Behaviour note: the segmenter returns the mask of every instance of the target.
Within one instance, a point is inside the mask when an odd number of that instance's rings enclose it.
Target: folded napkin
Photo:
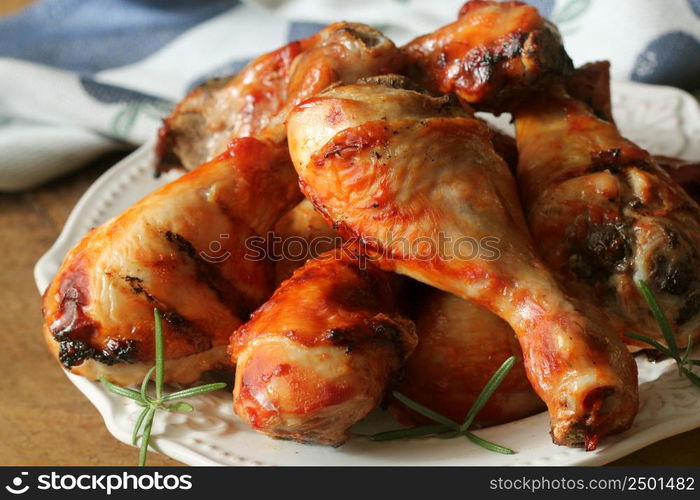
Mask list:
[[[134,147],[154,137],[162,117],[187,91],[208,78],[237,72],[253,57],[295,39],[309,36],[328,23],[343,20],[371,23],[399,44],[453,20],[464,0],[251,0],[240,2],[229,0],[39,0],[21,13],[0,20],[0,191],[24,190],[70,171],[109,149]],[[559,26],[570,54],[577,64],[600,59],[611,59],[614,78],[677,86],[689,90],[700,89],[700,0],[529,0]]]

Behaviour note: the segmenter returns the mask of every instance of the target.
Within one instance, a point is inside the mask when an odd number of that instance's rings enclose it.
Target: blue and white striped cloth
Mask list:
[[[89,0],[40,0],[14,17],[0,19],[0,191],[27,189],[74,169],[107,150],[138,145],[154,136],[162,116],[193,86],[209,77],[235,73],[253,57],[292,40],[310,35],[328,23],[340,20],[364,22],[380,28],[398,44],[453,20],[464,0]],[[700,89],[700,0],[528,0],[559,25],[571,56],[577,64],[599,59],[611,59],[614,78],[677,86],[692,91]]]

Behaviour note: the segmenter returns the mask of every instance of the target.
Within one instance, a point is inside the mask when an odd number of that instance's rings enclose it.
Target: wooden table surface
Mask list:
[[[58,364],[49,354],[41,337],[40,298],[35,285],[32,272],[35,262],[53,244],[74,204],[95,179],[120,158],[120,153],[106,155],[75,173],[36,189],[16,194],[0,194],[0,254],[3,258],[0,282],[0,364],[5,374],[0,380],[2,407],[0,411],[0,465],[134,465],[137,460],[137,450],[119,442],[108,433],[98,412],[66,378]],[[618,461],[616,465],[700,465],[700,428],[652,445]],[[0,15],[10,12],[30,2],[26,0],[1,0]],[[175,461],[151,452],[149,459],[150,465],[178,465]]]

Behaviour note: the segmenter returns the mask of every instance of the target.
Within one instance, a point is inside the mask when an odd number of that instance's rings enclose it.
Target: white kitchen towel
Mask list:
[[[23,190],[77,168],[108,149],[133,147],[155,136],[162,116],[195,85],[211,77],[235,73],[253,57],[295,39],[308,36],[327,24],[340,20],[364,22],[376,26],[398,44],[453,20],[464,0],[243,0],[40,0],[16,16],[0,19],[0,191]],[[528,0],[560,26],[568,50],[576,64],[599,59],[611,59],[614,78],[677,86],[692,91],[700,88],[700,0]]]

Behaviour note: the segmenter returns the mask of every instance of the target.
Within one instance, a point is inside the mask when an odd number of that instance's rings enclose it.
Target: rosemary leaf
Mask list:
[[[468,412],[463,423],[460,428],[461,433],[467,431],[471,426],[475,417],[487,402],[503,380],[509,373],[516,361],[516,357],[512,356],[505,360],[502,364],[494,373],[482,390]]]
[[[490,451],[503,454],[515,454],[515,451],[484,439],[479,437],[472,433],[468,432],[464,435],[474,443]]]
[[[700,360],[695,360],[689,359],[693,346],[693,337],[689,334],[687,344],[682,355],[679,350],[673,331],[669,322],[652,293],[644,281],[640,280],[638,286],[656,320],[666,342],[668,346],[664,346],[653,339],[641,335],[633,334],[626,334],[627,337],[643,342],[655,348],[664,354],[674,359],[677,365],[679,375],[688,378],[695,386],[700,387],[700,377],[692,371],[694,366],[700,366]]]
[[[223,382],[218,382],[181,390],[164,396],[161,400],[163,402],[171,401],[171,400],[194,396],[198,395],[203,393],[225,388],[227,384]]]
[[[427,426],[422,426],[388,431],[375,434],[368,438],[372,441],[388,441],[412,437],[424,436],[447,432],[451,429],[443,425],[425,425]]]
[[[150,379],[154,372],[156,367],[155,368],[155,364],[147,373],[142,381],[140,394],[144,401],[149,401],[150,398],[149,398],[147,394],[147,390]]]
[[[150,438],[156,407],[151,405],[148,409],[145,419],[144,431],[141,437],[141,443],[139,455],[139,466],[145,466],[147,455],[148,447],[150,442]]]
[[[667,344],[669,350],[674,353],[678,354],[678,348],[675,337],[669,322],[653,294],[644,280],[639,280],[638,286],[648,305],[653,315],[657,322]]]
[[[158,309],[154,307],[155,355],[155,365],[148,370],[140,386],[140,391],[115,385],[103,378],[99,379],[107,390],[116,394],[133,400],[143,408],[138,417],[132,433],[132,444],[137,445],[140,436],[141,440],[139,455],[139,466],[145,466],[154,417],[157,410],[192,412],[194,408],[190,403],[182,401],[165,406],[164,402],[183,397],[193,396],[226,387],[226,383],[214,383],[182,390],[166,396],[162,395],[165,376],[164,345],[161,317]],[[153,399],[147,393],[149,382],[155,372],[155,387],[156,395]],[[143,426],[143,434],[139,436],[140,431]]]
[[[392,393],[398,400],[411,409],[424,416],[453,430],[460,431],[460,425],[446,417],[414,401],[397,391],[393,391]]]
[[[692,351],[693,345],[693,336],[690,334],[688,334],[688,341],[682,359],[684,362],[693,361],[688,359]]]
[[[109,391],[120,396],[128,398],[134,400],[138,402],[142,402],[142,398],[140,393],[136,390],[125,387],[123,387],[113,384],[103,377],[101,377],[100,380],[101,384]]]
[[[672,358],[676,359],[675,354],[671,352],[668,348],[662,344],[651,338],[644,336],[636,334],[630,333],[626,333],[625,336],[645,343],[653,347],[657,350],[663,354]]]
[[[181,411],[190,412],[194,411],[194,407],[190,404],[186,402],[176,402],[166,407],[166,410],[171,411]]]
[[[696,374],[690,369],[686,367],[683,367],[682,370],[685,375],[692,383],[698,387],[700,387],[700,377]]]
[[[376,434],[369,438],[373,441],[386,441],[420,436],[433,435],[440,439],[449,439],[463,435],[476,444],[488,450],[504,454],[514,454],[514,451],[478,437],[468,431],[475,417],[483,407],[513,367],[516,360],[515,356],[511,356],[496,370],[484,387],[465,417],[464,423],[460,426],[454,421],[412,400],[406,396],[396,391],[393,392],[394,397],[409,408],[426,417],[443,425],[430,425],[389,431]]]
[[[156,375],[155,379],[156,391],[156,399],[161,400],[162,396],[164,377],[164,350],[162,325],[160,313],[158,309],[154,307],[155,335],[155,367]]]
[[[435,437],[439,439],[451,439],[461,435],[461,433],[462,432],[454,430],[456,431],[449,431],[444,433],[438,434]]]
[[[150,410],[152,406],[146,406],[141,412],[138,417],[132,433],[132,444],[136,447],[138,440],[138,435],[143,423],[144,419],[146,415]]]

